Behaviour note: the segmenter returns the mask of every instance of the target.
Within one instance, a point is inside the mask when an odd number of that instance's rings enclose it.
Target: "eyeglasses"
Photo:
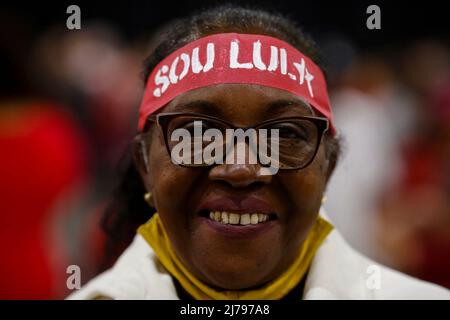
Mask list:
[[[150,116],[147,120],[156,124],[162,135],[168,153],[171,157],[179,144],[180,132],[195,137],[190,140],[188,151],[177,164],[186,167],[208,167],[218,162],[211,162],[211,158],[201,156],[211,143],[215,142],[216,152],[215,157],[217,161],[217,155],[224,164],[227,156],[233,148],[235,143],[234,137],[228,138],[231,131],[243,133],[250,143],[258,141],[257,162],[266,166],[268,162],[276,162],[279,169],[290,170],[296,170],[305,168],[314,160],[323,136],[329,127],[328,119],[310,116],[301,116],[280,118],[268,120],[250,127],[238,127],[222,119],[202,114],[192,113],[162,113]],[[142,133],[137,139],[147,145],[146,133]],[[276,137],[276,148],[270,143],[266,143],[263,138],[270,138],[272,143]],[[228,139],[222,139],[218,142],[212,139],[212,135],[217,138],[219,134]],[[199,132],[203,133],[202,139],[197,136]],[[141,151],[148,152],[147,148]],[[260,150],[269,151],[264,153]]]

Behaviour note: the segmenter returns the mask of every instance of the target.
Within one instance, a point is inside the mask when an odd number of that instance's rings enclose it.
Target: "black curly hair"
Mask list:
[[[158,63],[172,52],[190,42],[205,36],[218,33],[229,32],[261,34],[273,36],[291,44],[311,59],[324,70],[323,60],[313,40],[299,29],[295,22],[277,13],[268,12],[263,10],[232,5],[223,5],[201,11],[189,17],[177,20],[166,25],[163,31],[154,37],[154,49],[145,61],[143,76],[145,84],[150,73]],[[102,226],[108,237],[104,262],[100,269],[105,269],[113,263],[118,256],[130,243],[136,232],[137,227],[147,221],[155,212],[144,200],[143,196],[146,191],[138,172],[132,160],[131,151],[128,149],[120,166],[122,175],[122,179],[114,193],[111,203],[107,208],[102,220]],[[336,164],[340,151],[340,145],[337,139],[328,133],[325,138],[326,154],[333,168]]]

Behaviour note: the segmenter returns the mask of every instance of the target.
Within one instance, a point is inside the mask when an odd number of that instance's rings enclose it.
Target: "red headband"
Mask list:
[[[330,128],[333,135],[335,131],[325,78],[320,68],[307,57],[292,46],[285,42],[269,36],[249,34],[225,33],[201,38],[186,45],[172,53],[158,64],[150,74],[139,113],[139,130],[143,129],[147,117],[158,110],[180,94],[191,90],[216,84],[231,83],[237,83],[254,84],[276,88],[288,91],[300,97],[330,121]]]

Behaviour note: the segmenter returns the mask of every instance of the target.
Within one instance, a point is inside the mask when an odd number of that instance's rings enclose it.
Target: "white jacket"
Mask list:
[[[334,229],[328,236],[317,251],[309,270],[304,288],[303,299],[450,299],[450,291],[442,287],[416,279],[376,263],[360,254],[353,249],[347,244],[338,231]],[[82,288],[70,295],[67,299],[93,299],[100,296],[115,299],[157,299],[172,300],[178,298],[172,278],[160,263],[151,247],[141,235],[137,234],[131,245],[124,252],[113,267],[93,279]]]

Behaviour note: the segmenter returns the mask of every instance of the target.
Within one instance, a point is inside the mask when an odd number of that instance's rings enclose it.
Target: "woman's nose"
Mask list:
[[[220,181],[225,182],[233,187],[237,188],[241,188],[250,186],[253,184],[267,184],[271,182],[272,176],[270,175],[264,175],[259,164],[222,164],[213,167],[209,173],[209,179],[216,181]]]

